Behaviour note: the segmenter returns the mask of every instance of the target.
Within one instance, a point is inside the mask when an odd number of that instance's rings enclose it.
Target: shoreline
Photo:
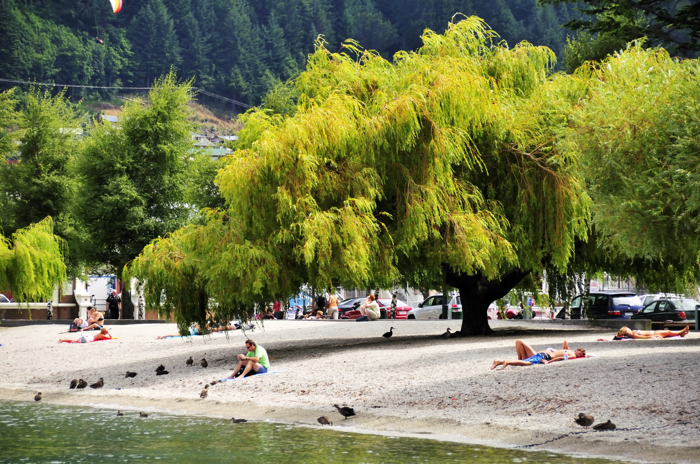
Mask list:
[[[176,332],[175,324],[150,324],[109,327],[116,340],[83,344],[57,344],[62,328],[49,326],[0,328],[0,366],[5,374],[0,382],[0,399],[30,401],[38,390],[43,392],[43,402],[214,417],[233,417],[317,427],[316,418],[324,414],[333,420],[333,430],[396,436],[405,434],[428,439],[592,457],[649,462],[700,462],[700,446],[694,445],[700,424],[696,398],[700,377],[695,368],[700,348],[700,333],[692,332],[684,339],[619,342],[595,342],[599,338],[612,338],[612,332],[507,321],[490,321],[497,334],[485,337],[440,339],[439,334],[456,321],[389,321],[337,324],[314,321],[267,321],[253,332],[216,333],[211,336],[156,340],[155,336]],[[565,338],[572,347],[582,346],[596,357],[547,365],[490,370],[493,359],[515,358],[514,341],[520,337],[539,350],[546,346],[558,347]],[[247,335],[268,350],[273,370],[282,372],[212,385],[207,400],[198,398],[204,384],[229,375]],[[596,423],[612,419],[619,429],[613,432],[586,431],[572,421],[579,411],[596,415]],[[82,377],[92,383],[102,376],[106,380],[104,389],[68,390],[70,379]],[[335,403],[354,407],[358,415],[345,421],[331,406]],[[184,366],[188,356],[208,359],[210,368]],[[156,377],[155,366],[164,364],[171,374]],[[380,337],[393,324],[395,336],[390,339]],[[123,378],[126,369],[140,373],[133,379]]]

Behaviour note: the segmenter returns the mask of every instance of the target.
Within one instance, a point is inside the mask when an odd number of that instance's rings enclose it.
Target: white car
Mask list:
[[[421,303],[415,308],[409,311],[407,315],[407,319],[442,319],[442,310],[444,302],[444,298],[442,294],[436,294],[429,297]],[[452,296],[448,304],[448,311],[462,311],[461,299],[459,295]]]

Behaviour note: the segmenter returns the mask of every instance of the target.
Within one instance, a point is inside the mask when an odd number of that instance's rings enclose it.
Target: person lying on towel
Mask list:
[[[102,328],[97,335],[84,334],[80,336],[77,340],[71,339],[60,339],[58,343],[86,343],[103,340],[108,340],[113,338],[109,333],[107,328]]]
[[[521,340],[516,340],[515,344],[518,360],[494,360],[491,369],[495,369],[498,365],[504,369],[508,366],[528,366],[536,364],[547,364],[553,362],[586,357],[585,349],[579,347],[574,351],[570,350],[568,346],[568,342],[564,341],[561,349],[557,350],[552,348],[548,348],[540,352],[536,352],[527,344]]]

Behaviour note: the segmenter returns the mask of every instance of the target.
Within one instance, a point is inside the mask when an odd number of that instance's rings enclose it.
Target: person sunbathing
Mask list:
[[[494,360],[491,368],[492,370],[499,366],[504,369],[508,366],[528,366],[536,364],[547,364],[553,362],[571,359],[586,357],[585,349],[579,347],[574,351],[570,350],[568,346],[568,342],[564,341],[561,349],[557,350],[550,348],[540,352],[536,352],[527,344],[521,340],[516,340],[516,352],[519,360]]]
[[[659,339],[676,336],[683,337],[689,333],[689,326],[686,326],[685,328],[679,331],[672,331],[667,329],[659,330],[632,330],[627,327],[622,327],[615,336],[614,340],[627,339]]]
[[[98,334],[93,336],[94,335],[85,334],[81,335],[77,340],[71,339],[60,339],[58,343],[87,343],[95,341],[106,340],[114,338],[109,333],[107,328],[102,328]]]

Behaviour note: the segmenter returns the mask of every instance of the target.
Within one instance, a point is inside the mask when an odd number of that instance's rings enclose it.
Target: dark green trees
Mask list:
[[[80,152],[75,167],[80,180],[74,210],[81,228],[77,232],[80,245],[75,251],[86,264],[109,264],[120,274],[125,263],[137,255],[143,247],[153,239],[176,229],[184,224],[190,212],[184,202],[184,166],[191,147],[190,124],[187,120],[187,103],[190,98],[190,84],[177,85],[174,74],[170,73],[155,84],[146,103],[129,102],[120,118],[118,127],[103,123],[94,127]]]

